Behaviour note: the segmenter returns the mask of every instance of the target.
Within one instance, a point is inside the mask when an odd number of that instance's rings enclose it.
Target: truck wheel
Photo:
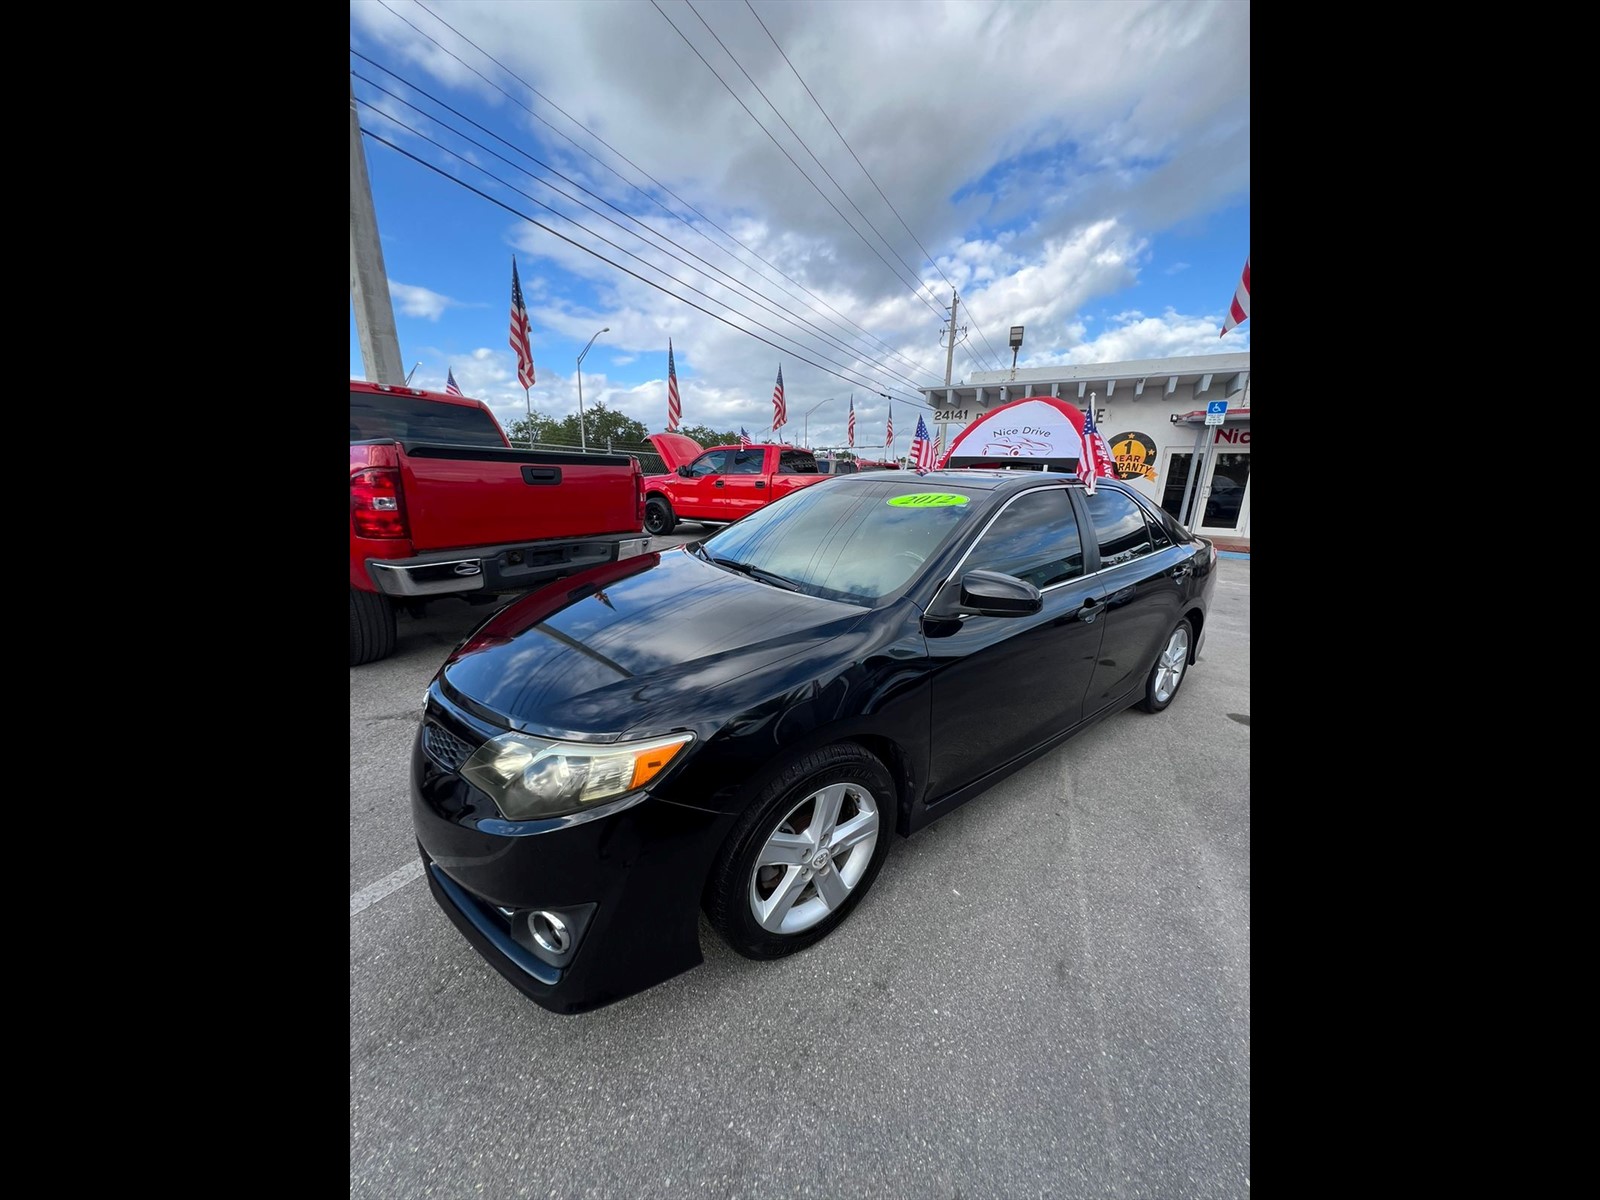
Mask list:
[[[667,500],[656,495],[648,500],[645,515],[645,531],[654,536],[660,536],[670,534],[677,524],[677,520]]]
[[[393,652],[396,639],[396,618],[393,606],[385,596],[360,590],[352,587],[350,591],[350,665],[354,666],[385,658]]]

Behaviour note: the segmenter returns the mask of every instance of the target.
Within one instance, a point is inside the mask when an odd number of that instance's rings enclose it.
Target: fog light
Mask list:
[[[560,955],[565,954],[572,946],[572,933],[563,919],[555,913],[541,910],[530,914],[528,918],[529,931],[536,944],[551,954]]]

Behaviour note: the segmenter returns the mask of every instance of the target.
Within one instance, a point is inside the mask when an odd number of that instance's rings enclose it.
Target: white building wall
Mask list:
[[[1141,468],[1126,481],[1161,505],[1169,479],[1173,454],[1193,456],[1198,441],[1203,454],[1209,442],[1215,455],[1251,452],[1251,422],[1236,415],[1220,426],[1174,424],[1173,418],[1206,409],[1208,402],[1224,400],[1233,415],[1251,409],[1252,396],[1248,353],[1017,370],[1013,380],[1011,371],[977,373],[953,388],[924,388],[924,394],[935,409],[934,422],[949,422],[943,445],[949,446],[961,430],[1000,405],[1030,395],[1054,395],[1085,410],[1094,394],[1097,424],[1125,468]],[[1249,483],[1245,485],[1236,525],[1226,530],[1202,525],[1205,531],[1249,538]]]

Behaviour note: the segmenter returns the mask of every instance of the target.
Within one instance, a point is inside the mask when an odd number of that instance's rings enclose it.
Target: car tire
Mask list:
[[[668,501],[659,496],[650,498],[647,503],[645,513],[645,531],[653,536],[663,536],[671,533],[677,524],[677,520]]]
[[[350,591],[350,665],[355,666],[385,658],[393,652],[396,640],[396,613],[388,598],[380,594],[363,591],[352,587]]]
[[[1179,621],[1163,644],[1147,677],[1144,697],[1138,706],[1148,713],[1160,713],[1171,704],[1186,676],[1193,636],[1191,625],[1187,619]]]
[[[762,961],[786,956],[816,943],[842,923],[868,890],[886,859],[895,822],[898,795],[888,770],[876,756],[854,743],[840,743],[798,756],[762,787],[720,851],[707,882],[704,906],[709,922],[736,952]],[[829,854],[819,855],[818,836]]]

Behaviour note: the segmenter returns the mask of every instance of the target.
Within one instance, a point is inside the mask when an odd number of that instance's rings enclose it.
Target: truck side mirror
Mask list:
[[[686,478],[692,478],[691,468],[688,464],[678,466],[676,473],[680,476]]]

